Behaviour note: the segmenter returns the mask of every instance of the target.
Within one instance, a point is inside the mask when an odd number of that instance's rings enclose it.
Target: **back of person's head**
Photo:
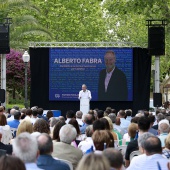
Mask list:
[[[110,129],[110,131],[113,131],[113,124],[111,119],[107,116],[105,116],[104,119],[106,119],[108,121]]]
[[[83,113],[81,111],[77,111],[76,114],[76,118],[81,119],[82,119],[82,117]]]
[[[115,113],[111,113],[107,116],[112,120],[112,123],[115,123],[116,121],[116,117]]]
[[[138,129],[138,125],[135,123],[131,123],[128,128],[128,133],[131,138],[135,138],[136,133]]]
[[[119,125],[120,125],[121,121],[120,123],[120,117],[116,117],[116,123],[114,124]]]
[[[78,122],[77,121],[75,118],[73,118],[67,123],[73,125],[75,128],[77,132],[77,135],[80,135],[81,134]]]
[[[114,141],[113,137],[112,140],[110,134],[112,132],[105,130],[97,130],[93,133],[92,137],[94,144],[94,145],[97,151],[98,150],[103,151],[105,147],[111,147],[111,146]],[[106,146],[103,145],[107,144],[106,145]]]
[[[0,170],[26,170],[26,168],[22,160],[15,156],[13,156],[7,155],[9,156],[4,156],[0,157]]]
[[[158,113],[156,117],[157,121],[159,122],[165,118],[165,117],[162,113]]]
[[[144,111],[144,116],[147,117],[149,116],[149,111]]]
[[[32,110],[31,109],[27,109],[26,111],[26,115],[29,116],[33,115],[32,114]]]
[[[33,126],[33,131],[36,132],[45,133],[49,134],[50,133],[50,129],[48,124],[47,121],[42,118],[40,118],[36,120]]]
[[[0,112],[4,112],[4,107],[2,106],[0,106]]]
[[[59,135],[60,137],[60,141],[67,144],[71,144],[71,142],[75,140],[77,135],[77,132],[75,128],[71,125],[69,124],[67,124],[63,126],[62,127],[60,130]]]
[[[92,137],[93,131],[93,125],[90,125],[86,127],[86,129],[85,133],[87,137]]]
[[[116,109],[111,109],[111,113],[114,113],[116,116],[117,111],[116,113]]]
[[[33,128],[32,124],[29,120],[25,119],[21,121],[18,127],[16,135],[17,136],[22,133],[25,132],[32,133],[33,132]]]
[[[92,114],[93,116],[94,112],[93,110],[89,110],[88,114]]]
[[[125,118],[126,116],[126,114],[124,110],[120,110],[118,113],[118,114],[121,118]]]
[[[98,110],[97,113],[97,117],[98,119],[103,118],[104,114],[104,111],[102,110]]]
[[[59,116],[59,120],[65,122],[65,120],[64,116]]]
[[[17,111],[15,109],[11,109],[10,112],[11,115],[15,115],[13,114]]]
[[[19,111],[19,106],[13,106],[13,110],[14,109]]]
[[[53,113],[50,109],[48,112],[47,110],[46,118],[47,116],[48,120],[52,117],[53,117]]]
[[[93,122],[93,131],[100,130],[105,130],[105,126],[104,122],[103,122],[99,119]]]
[[[37,111],[38,111],[38,115],[42,116],[43,114],[43,108],[38,108]]]
[[[41,156],[42,155],[48,155],[52,153],[53,149],[53,143],[51,138],[48,134],[44,133],[43,133],[37,138],[38,144],[38,148]]]
[[[157,109],[155,115],[156,113],[156,117],[160,112],[161,114],[161,110],[159,109]]]
[[[20,120],[21,116],[21,112],[20,111],[16,111],[14,114],[14,119],[16,120]]]
[[[80,161],[76,169],[77,170],[110,170],[109,162],[108,161],[106,157],[102,155],[91,153],[92,154],[88,154],[84,156],[83,157]]]
[[[38,113],[38,111],[39,110],[36,109],[32,110],[32,115],[35,117],[37,117]]]
[[[153,115],[149,115],[148,117],[150,121],[150,126],[151,124],[152,126],[155,121],[155,116]]]
[[[126,115],[128,116],[132,116],[132,110],[129,109],[125,111]]]
[[[142,153],[143,153],[144,143],[148,138],[154,136],[153,134],[149,132],[144,132],[146,133],[141,134],[138,139],[138,143],[139,149],[141,152]]]
[[[66,117],[69,118],[75,118],[75,114],[73,110],[68,110],[66,113]]]
[[[103,115],[104,117],[109,115],[110,113],[110,111],[106,110],[105,110]]]
[[[103,151],[103,155],[107,158],[109,162],[111,167],[117,169],[121,169],[121,168],[123,164],[123,156],[120,151],[117,150],[113,148],[108,148]]]
[[[50,121],[49,125],[50,123],[50,127],[54,127],[59,120],[59,118],[52,117],[48,120]]]
[[[161,154],[162,154],[162,148],[160,139],[157,137],[154,136],[150,137],[146,140],[144,142],[144,149],[146,153],[146,155]]]
[[[165,139],[165,148],[170,149],[170,132]]]
[[[140,117],[134,117],[131,119],[131,123],[136,123],[137,124]]]
[[[138,127],[140,131],[147,132],[149,130],[150,126],[150,121],[148,117],[145,117],[143,116],[139,118],[138,123]]]
[[[87,125],[91,125],[93,122],[93,116],[91,114],[88,114],[84,115],[83,119],[84,123],[89,124]]]
[[[62,121],[59,120],[54,127],[53,134],[53,140],[60,141],[59,132],[62,126],[64,126],[66,123]]]
[[[1,114],[0,117],[0,126],[5,126],[7,123],[6,116],[3,114]]]
[[[21,159],[24,163],[29,163],[33,162],[32,163],[36,161],[38,150],[38,146],[36,138],[31,136],[29,133],[25,132],[20,134],[13,140],[12,146],[13,144],[13,151],[14,155]]]
[[[108,120],[104,118],[99,119],[105,124],[105,130],[109,130],[110,131],[111,130],[110,127]]]
[[[169,121],[165,119],[163,120],[161,120],[158,125],[158,129],[161,134],[164,133],[169,133],[170,129],[169,125]]]

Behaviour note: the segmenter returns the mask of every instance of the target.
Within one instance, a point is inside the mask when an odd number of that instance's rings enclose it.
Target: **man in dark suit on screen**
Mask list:
[[[107,51],[105,54],[104,59],[106,67],[107,68],[100,71],[98,87],[98,100],[103,101],[127,101],[128,97],[127,82],[125,74],[115,66],[116,58],[115,53],[112,51]]]

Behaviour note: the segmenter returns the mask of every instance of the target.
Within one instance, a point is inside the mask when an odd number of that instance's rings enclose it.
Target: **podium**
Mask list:
[[[82,111],[83,115],[88,113],[90,109],[90,100],[85,98],[81,98],[80,101],[80,111]]]

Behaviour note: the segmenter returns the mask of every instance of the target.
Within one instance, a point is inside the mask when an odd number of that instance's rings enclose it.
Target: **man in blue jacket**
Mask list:
[[[38,139],[38,146],[40,154],[37,160],[37,165],[38,167],[43,169],[46,170],[70,170],[69,166],[65,163],[59,160],[54,159],[51,155],[53,151],[53,145],[51,137],[47,134],[43,133],[38,137],[37,141]]]

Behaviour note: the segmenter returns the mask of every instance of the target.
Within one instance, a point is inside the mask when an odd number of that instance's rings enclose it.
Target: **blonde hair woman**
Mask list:
[[[106,157],[105,156],[92,153],[92,154],[85,155],[80,161],[76,169],[77,170],[110,170],[110,166],[108,161]]]
[[[25,119],[23,120],[22,120],[18,127],[16,135],[17,137],[20,133],[25,132],[27,132],[31,134],[33,131],[33,126],[31,122],[29,121],[31,120]]]

